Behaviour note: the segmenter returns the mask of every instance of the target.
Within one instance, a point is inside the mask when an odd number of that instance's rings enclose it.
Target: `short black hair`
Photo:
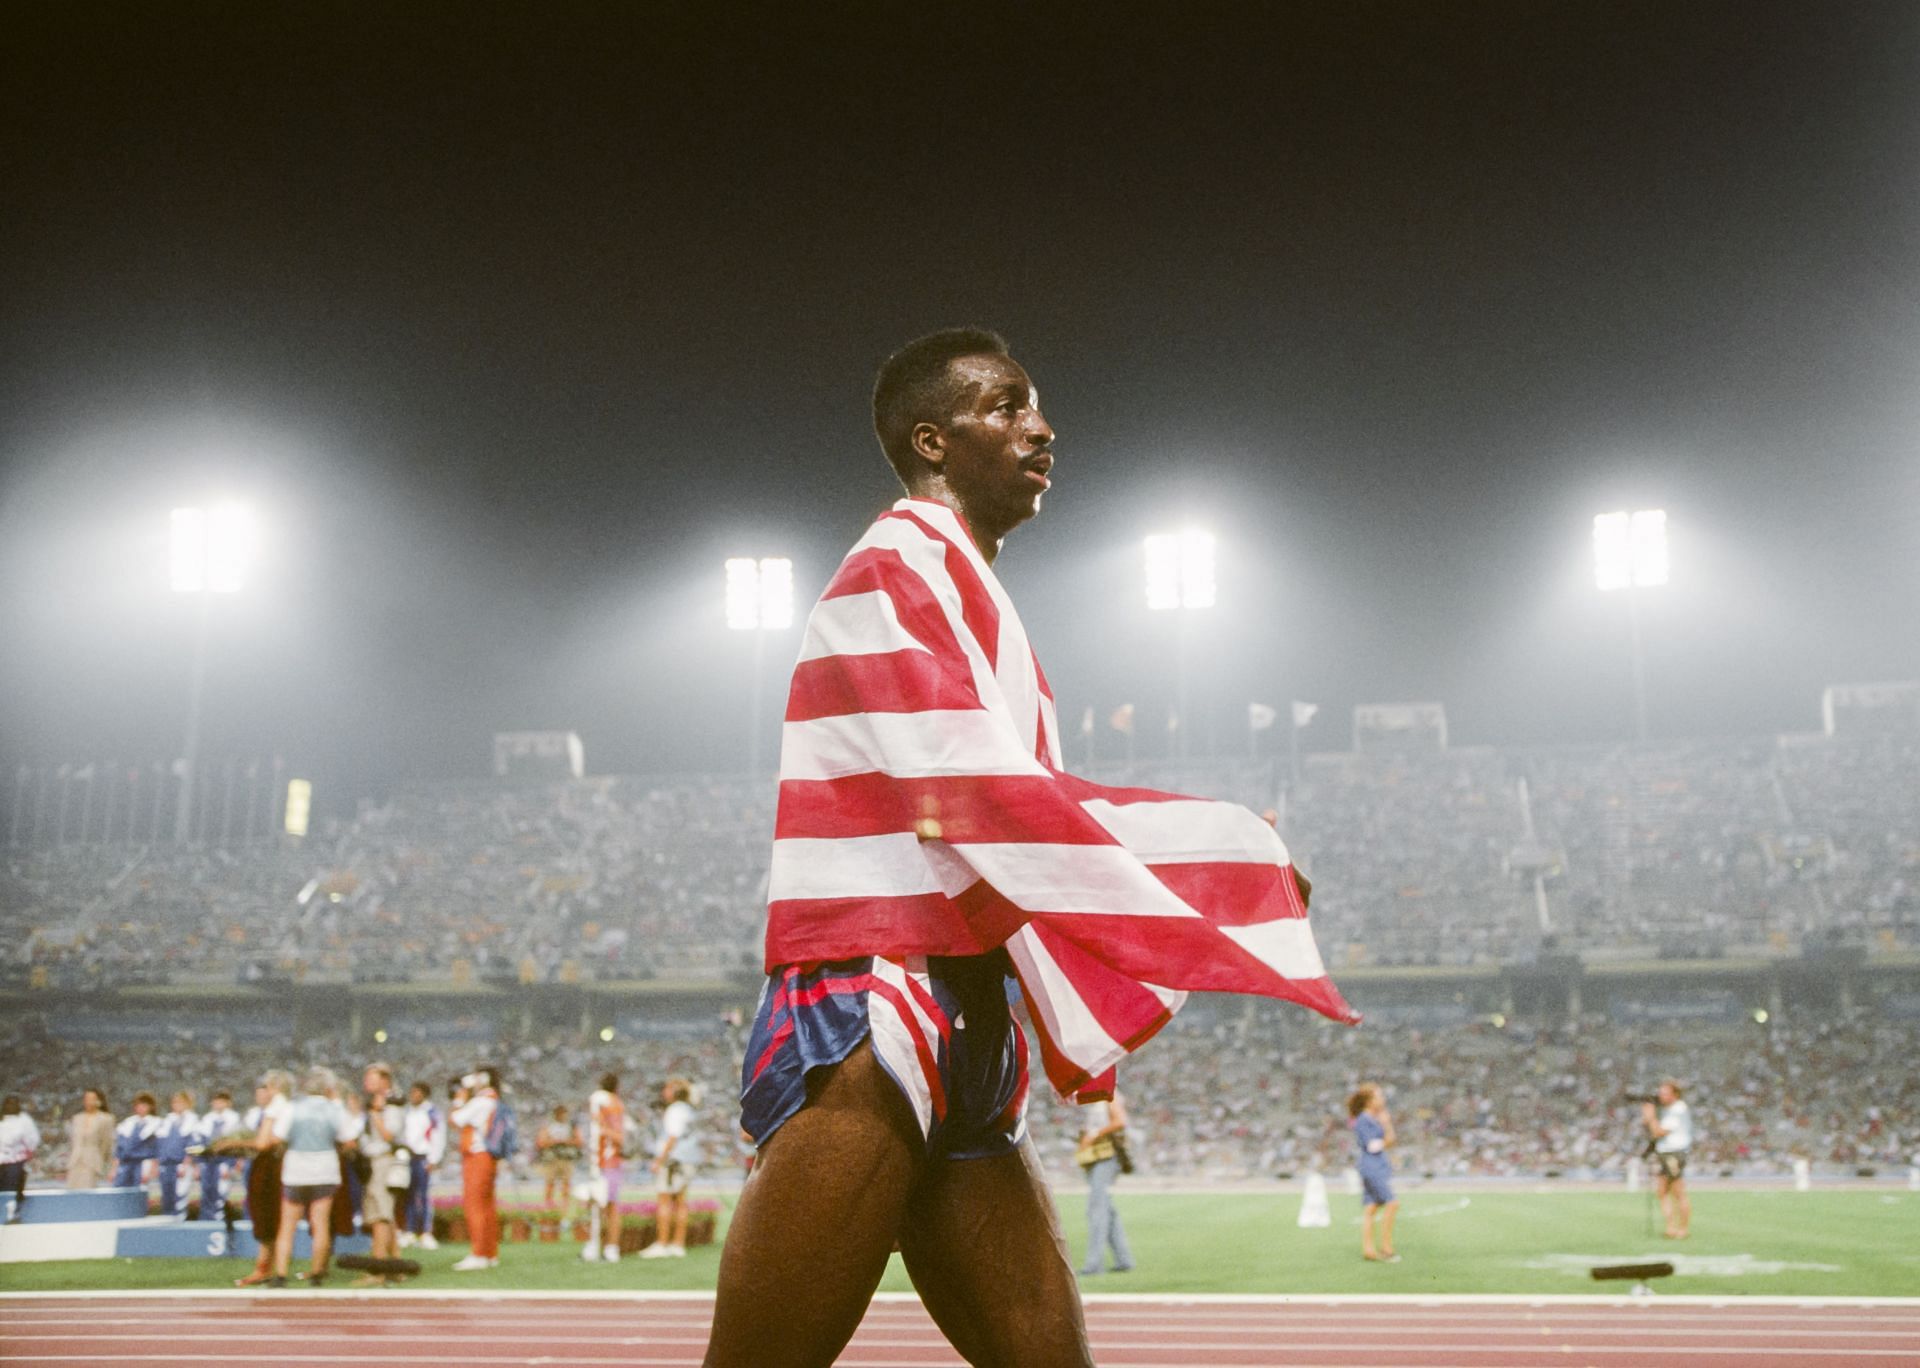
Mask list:
[[[0,1115],[15,1115],[21,1111],[21,1102],[17,1095],[7,1095],[4,1100],[0,1100]]]
[[[610,1094],[618,1092],[619,1082],[617,1074],[609,1072],[602,1075],[600,1082],[600,1088]]]
[[[943,421],[951,414],[959,395],[950,373],[950,364],[960,358],[979,355],[1009,355],[1007,343],[997,332],[977,327],[947,328],[915,339],[891,354],[878,369],[872,399],[874,429],[884,454],[903,484],[911,489],[916,469],[910,444],[912,430],[921,421]]]

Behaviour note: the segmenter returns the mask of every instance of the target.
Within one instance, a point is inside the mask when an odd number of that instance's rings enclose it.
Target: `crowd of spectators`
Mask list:
[[[1873,951],[1920,940],[1920,738],[1893,734],[1859,739],[1810,738],[1308,756],[1296,782],[1275,762],[1216,760],[1096,766],[1093,778],[1237,800],[1275,813],[1298,862],[1315,879],[1317,935],[1335,965],[1512,963],[1554,948],[1601,956],[1687,958],[1733,953],[1789,954],[1810,943],[1849,937]],[[663,977],[716,980],[752,977],[758,962],[775,793],[770,783],[710,777],[675,781],[601,777],[548,785],[452,784],[413,789],[313,836],[216,845],[93,843],[11,851],[0,879],[0,976],[64,988],[147,982],[454,980],[538,982]]]

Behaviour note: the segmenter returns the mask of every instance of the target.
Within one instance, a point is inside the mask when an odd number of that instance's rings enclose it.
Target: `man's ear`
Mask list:
[[[922,422],[915,425],[909,436],[910,447],[918,458],[938,470],[944,466],[945,452],[944,430],[936,423]]]

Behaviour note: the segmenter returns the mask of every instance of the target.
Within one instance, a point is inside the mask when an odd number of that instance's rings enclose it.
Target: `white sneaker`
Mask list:
[[[470,1254],[456,1262],[452,1267],[452,1271],[475,1271],[497,1266],[498,1260]]]
[[[418,1235],[418,1244],[420,1248],[427,1250],[437,1250],[439,1246],[436,1238],[429,1232]]]
[[[417,1237],[411,1232],[403,1231],[397,1236],[397,1246],[402,1249],[414,1247]]]
[[[486,1260],[488,1268],[496,1268],[500,1266],[500,1259],[496,1256]]]
[[[643,1249],[639,1257],[643,1259],[655,1259],[672,1257],[670,1248],[660,1243],[654,1243]]]
[[[588,1244],[582,1247],[580,1254],[581,1260],[590,1262],[599,1261],[601,1257],[601,1252],[599,1246]]]
[[[618,1244],[609,1244],[604,1247],[604,1261],[611,1263],[618,1262],[622,1256]]]
[[[680,1245],[667,1246],[667,1257],[684,1258],[687,1252],[684,1246]]]

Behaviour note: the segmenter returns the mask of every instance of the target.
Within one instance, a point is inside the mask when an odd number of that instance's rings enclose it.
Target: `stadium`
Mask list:
[[[428,1364],[1796,1365],[1920,1360],[1920,548],[1912,398],[1911,12],[1788,5],[1203,6],[1162,33],[1049,5],[1006,18],[875,7],[247,8],[183,2],[31,13],[4,68],[24,216],[0,233],[0,799],[0,1352],[6,1364],[407,1361]]]

